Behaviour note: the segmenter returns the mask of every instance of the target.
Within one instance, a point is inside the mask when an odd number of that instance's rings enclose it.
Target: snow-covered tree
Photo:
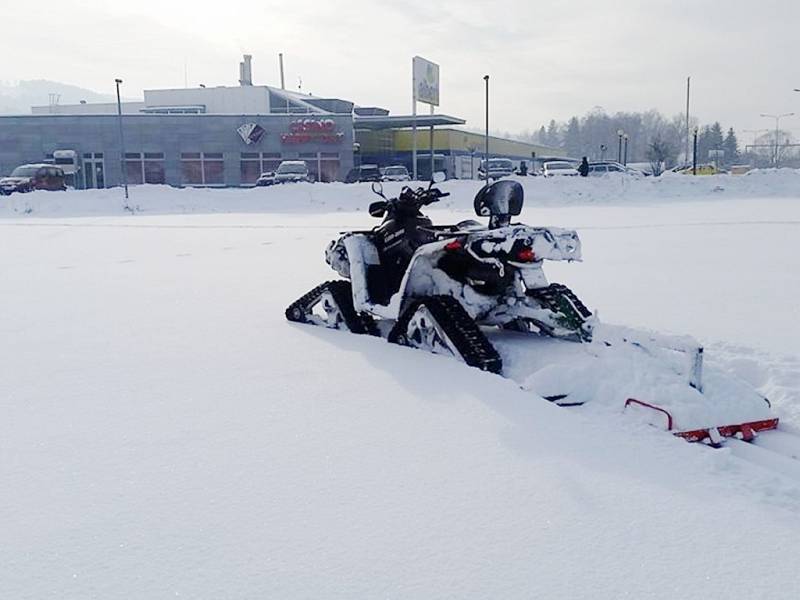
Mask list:
[[[650,162],[652,174],[657,177],[662,173],[665,165],[670,158],[674,154],[674,150],[670,146],[669,142],[659,137],[655,137],[650,143],[648,149],[647,157]]]

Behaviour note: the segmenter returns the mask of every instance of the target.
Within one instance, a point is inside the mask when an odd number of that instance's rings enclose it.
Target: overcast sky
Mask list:
[[[350,99],[361,105],[380,105],[395,113],[410,112],[411,58],[415,53],[441,64],[441,112],[466,118],[471,128],[483,125],[483,74],[491,75],[491,128],[514,132],[535,128],[553,118],[561,120],[599,106],[610,112],[656,108],[669,115],[684,112],[686,75],[692,75],[692,112],[703,122],[720,120],[725,128],[733,125],[747,141],[752,138],[742,130],[775,126],[758,114],[797,111],[798,116],[785,120],[786,128],[800,133],[800,105],[798,55],[800,3],[795,0],[604,1],[540,2],[532,0],[411,0],[346,2],[335,0],[231,0],[207,3],[178,0],[138,0],[124,4],[94,0],[44,1],[5,14],[0,46],[0,80],[51,79],[109,93],[115,77],[122,77],[126,97],[141,97],[142,88],[183,87],[186,63],[189,85],[235,85],[242,52],[252,53],[254,84],[279,84],[277,52],[284,51],[288,86],[296,89],[300,76],[306,93]]]

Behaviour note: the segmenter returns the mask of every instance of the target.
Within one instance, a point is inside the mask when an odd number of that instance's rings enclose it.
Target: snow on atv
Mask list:
[[[382,199],[371,204],[368,212],[384,221],[372,230],[346,232],[327,246],[326,261],[343,279],[320,284],[286,309],[287,320],[385,337],[387,341],[451,356],[477,368],[508,377],[547,400],[565,406],[606,403],[691,441],[719,445],[726,438],[753,441],[759,432],[779,427],[768,401],[743,382],[713,369],[703,369],[703,349],[693,338],[660,335],[601,323],[567,286],[548,282],[543,270],[544,261],[581,261],[581,242],[575,230],[511,223],[511,218],[522,213],[523,189],[516,181],[501,180],[480,189],[473,202],[476,215],[489,218],[488,228],[472,220],[452,225],[434,225],[420,210],[448,195],[432,185],[425,188],[404,187],[397,198],[387,199],[378,183],[372,188]],[[800,437],[789,435],[777,443],[788,454],[800,456]]]

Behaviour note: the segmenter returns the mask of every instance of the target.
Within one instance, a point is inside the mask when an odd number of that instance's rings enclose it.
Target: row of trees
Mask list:
[[[684,114],[668,118],[655,110],[644,112],[619,112],[611,116],[599,107],[580,118],[575,116],[565,122],[559,123],[554,120],[534,133],[528,132],[522,136],[535,143],[564,149],[568,156],[578,158],[585,156],[591,159],[617,159],[619,148],[619,130],[627,135],[627,162],[641,162],[662,163],[668,168],[680,163],[692,161],[691,138],[688,161],[686,155],[686,123]],[[739,162],[742,158],[737,137],[733,127],[724,132],[720,122],[699,127],[698,138],[698,162],[709,162],[709,151],[721,150],[719,164],[726,166]],[[696,120],[690,123],[690,128],[697,126]]]

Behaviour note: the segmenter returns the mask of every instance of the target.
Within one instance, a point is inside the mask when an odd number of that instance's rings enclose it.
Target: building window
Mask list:
[[[240,156],[240,163],[241,185],[251,185],[255,183],[261,173],[270,171],[275,172],[281,161],[281,157],[280,153],[243,152]]]
[[[181,153],[181,160],[182,183],[185,185],[196,186],[219,186],[224,185],[224,162],[222,153]]]
[[[164,153],[125,153],[125,166],[127,177],[128,184],[165,184]]]
[[[320,176],[318,180],[324,182],[330,182],[335,181],[339,178],[340,164],[340,158],[339,153],[333,152],[320,152],[320,166],[319,168]]]
[[[299,153],[299,159],[304,161],[308,167],[309,173],[313,181],[320,181],[320,171],[319,166],[318,155],[315,151],[311,153]]]
[[[326,182],[336,181],[339,177],[340,163],[340,157],[338,152],[312,152],[310,153],[300,153],[299,158],[305,161],[311,174],[315,181]]]
[[[261,158],[259,152],[253,153],[241,153],[240,170],[240,175],[241,185],[254,184],[262,172],[261,169]]]

